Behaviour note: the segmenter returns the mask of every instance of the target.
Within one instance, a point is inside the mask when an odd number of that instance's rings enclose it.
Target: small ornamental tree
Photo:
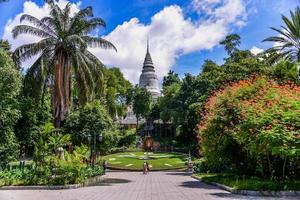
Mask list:
[[[107,110],[104,106],[104,104],[97,100],[92,102],[77,110],[71,113],[69,117],[68,117],[64,126],[65,133],[70,133],[72,137],[73,144],[78,145],[85,144],[87,145],[92,144],[92,139],[89,143],[89,135],[92,136],[95,134],[97,135],[102,134],[103,136],[103,140],[101,143],[97,142],[97,148],[102,155],[110,152],[110,150],[116,147],[118,143],[119,139],[119,134],[113,121],[110,115]]]
[[[211,163],[222,164],[228,167],[236,167],[244,172],[260,174],[266,176],[279,176],[283,177],[290,176],[299,176],[300,152],[300,87],[290,84],[281,85],[262,77],[245,80],[233,84],[220,91],[216,91],[208,100],[205,105],[205,110],[202,114],[202,120],[199,126],[201,154]]]

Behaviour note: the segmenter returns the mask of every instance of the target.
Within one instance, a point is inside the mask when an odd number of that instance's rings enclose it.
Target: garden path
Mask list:
[[[140,172],[109,172],[105,177],[107,178],[105,182],[95,186],[91,186],[77,189],[65,190],[40,190],[42,191],[34,190],[0,190],[0,200],[209,200],[220,199],[224,200],[231,199],[253,199],[257,200],[264,199],[275,199],[274,197],[270,198],[266,198],[244,196],[234,195],[228,192],[206,184],[191,178],[189,174],[182,172],[151,172],[147,175],[144,175]],[[280,199],[289,199],[287,198],[277,198]]]

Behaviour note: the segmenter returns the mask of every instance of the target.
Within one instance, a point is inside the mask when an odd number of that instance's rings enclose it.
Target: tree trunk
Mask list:
[[[54,121],[54,125],[56,128],[60,128],[61,124],[61,123],[69,113],[70,112],[71,102],[71,63],[69,59],[67,53],[66,55],[63,51],[59,51],[56,56],[56,59],[54,69],[54,85],[52,95],[52,108]]]
[[[136,125],[136,135],[138,135],[138,126],[139,124],[138,115],[136,115],[137,122]]]
[[[283,166],[283,170],[282,168],[283,172],[283,178],[285,178],[286,164],[287,160],[287,156],[285,156]]]
[[[267,153],[268,167],[269,171],[269,175],[272,176],[272,167],[269,155],[269,153]]]

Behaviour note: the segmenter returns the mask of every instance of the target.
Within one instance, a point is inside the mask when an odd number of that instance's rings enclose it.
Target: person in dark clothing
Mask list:
[[[107,161],[105,159],[103,162],[103,170],[104,176],[106,174],[107,166]]]

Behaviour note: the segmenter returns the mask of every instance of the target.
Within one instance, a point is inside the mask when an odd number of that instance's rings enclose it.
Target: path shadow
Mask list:
[[[223,192],[219,192],[217,193],[211,193],[210,195],[220,198],[224,198],[229,199],[227,198],[234,199],[249,199],[249,195],[248,197],[246,196],[238,195],[230,193]],[[258,199],[260,198],[258,197],[257,197]]]
[[[91,186],[110,186],[116,184],[122,184],[131,182],[132,181],[127,179],[113,178],[106,178],[100,182],[90,185]]]
[[[198,180],[194,181],[189,181],[183,182],[179,185],[182,187],[192,188],[207,189],[216,189],[216,187],[214,186],[209,185],[204,183],[200,181],[196,181]]]
[[[186,172],[169,172],[165,174],[169,175],[173,175],[186,176],[191,176],[192,173]]]

